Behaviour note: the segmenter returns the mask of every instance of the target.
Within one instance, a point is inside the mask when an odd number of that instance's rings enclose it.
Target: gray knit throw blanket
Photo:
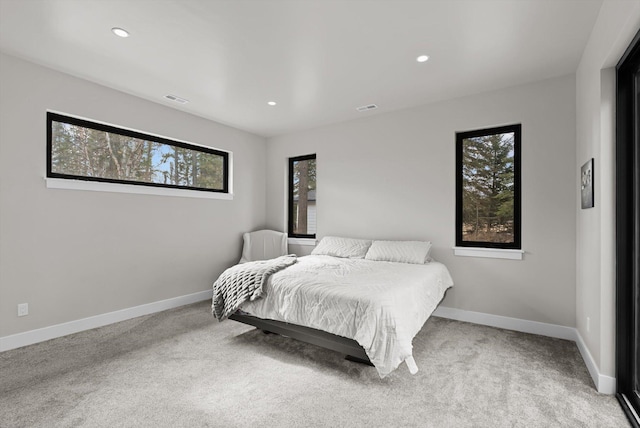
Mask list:
[[[249,262],[232,266],[223,272],[213,285],[213,299],[212,310],[217,319],[221,321],[225,319],[239,308],[242,303],[255,300],[263,295],[263,287],[270,276],[278,271],[283,269],[296,263],[297,259],[296,255],[288,255],[273,259]]]

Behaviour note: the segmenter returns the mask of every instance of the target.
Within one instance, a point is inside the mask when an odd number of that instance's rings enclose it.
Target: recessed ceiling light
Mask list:
[[[129,33],[125,30],[121,28],[117,27],[115,27],[110,30],[116,35],[123,38],[129,37]]]
[[[425,55],[421,55],[416,58],[416,60],[419,62],[426,62],[429,58],[429,56]]]
[[[274,101],[270,101],[266,103],[270,106],[274,106],[278,104]]]

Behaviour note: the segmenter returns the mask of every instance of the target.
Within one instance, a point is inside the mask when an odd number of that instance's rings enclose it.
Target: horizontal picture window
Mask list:
[[[127,184],[225,193],[229,193],[229,153],[214,149],[120,128],[113,126],[48,112],[47,117],[47,178],[55,178]]]

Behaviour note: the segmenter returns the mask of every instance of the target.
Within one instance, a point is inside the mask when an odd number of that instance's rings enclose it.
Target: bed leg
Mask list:
[[[261,330],[263,333],[268,335],[273,334],[277,334],[270,331],[266,330],[265,330]]]
[[[345,359],[349,361],[358,363],[370,366],[374,366],[368,359],[364,359],[356,357],[349,355],[347,355],[346,354]]]

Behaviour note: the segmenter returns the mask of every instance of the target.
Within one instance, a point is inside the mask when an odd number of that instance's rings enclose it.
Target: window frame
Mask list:
[[[315,239],[317,234],[301,234],[293,233],[294,228],[293,223],[294,181],[293,179],[294,163],[299,161],[312,160],[316,160],[316,168],[317,166],[317,157],[315,153],[301,156],[291,157],[288,160],[288,218],[287,222],[288,238],[300,238]]]
[[[185,190],[223,194],[230,194],[230,152],[215,149],[205,146],[179,141],[172,139],[112,125],[53,112],[47,110],[47,153],[46,178],[72,180],[78,180],[91,182],[108,183],[139,186]],[[216,189],[192,186],[158,183],[120,179],[116,179],[53,172],[53,122],[64,123],[85,128],[144,140],[195,151],[221,156],[223,160],[223,185],[221,189]]]
[[[456,247],[500,249],[511,250],[522,250],[521,227],[521,154],[522,124],[513,124],[507,125],[461,132],[456,132],[456,204],[455,235]],[[463,241],[463,151],[465,139],[481,137],[504,133],[514,133],[514,213],[513,217],[514,223],[513,227],[514,239],[513,243],[503,243],[480,241]]]

